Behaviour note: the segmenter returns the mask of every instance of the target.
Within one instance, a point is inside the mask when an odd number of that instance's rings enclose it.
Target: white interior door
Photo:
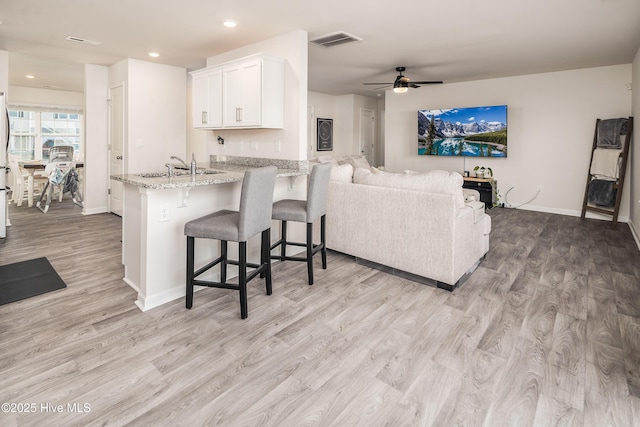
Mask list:
[[[365,156],[370,165],[374,165],[375,120],[375,113],[373,110],[365,109],[360,109],[360,150],[362,155]]]
[[[123,85],[110,88],[110,129],[109,136],[110,140],[109,169],[109,175],[124,174],[123,168],[124,152],[124,106]],[[110,180],[110,187],[109,208],[112,213],[122,216],[123,210],[123,183],[119,181]]]

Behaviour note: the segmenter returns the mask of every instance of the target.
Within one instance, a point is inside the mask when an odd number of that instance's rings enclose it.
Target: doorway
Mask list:
[[[375,111],[368,109],[360,109],[360,153],[365,156],[370,165],[374,165],[375,131]]]
[[[109,175],[118,175],[123,173],[124,133],[124,83],[110,88],[109,129]],[[119,181],[109,180],[109,211],[117,215],[122,216],[123,212],[123,183]]]

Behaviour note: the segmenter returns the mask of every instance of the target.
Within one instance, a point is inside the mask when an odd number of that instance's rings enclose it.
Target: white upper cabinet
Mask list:
[[[222,95],[222,69],[216,68],[201,70],[191,73],[193,79],[192,83],[193,113],[193,127],[203,129],[214,128],[218,128],[222,126],[222,107],[221,103]]]
[[[284,59],[264,54],[259,54],[202,70],[193,72],[193,118],[194,128],[214,129],[219,128],[284,128]],[[215,72],[216,77],[206,83],[198,81],[205,76],[213,76]],[[211,91],[212,86],[220,89]],[[203,111],[210,112],[203,115]]]
[[[261,124],[262,75],[261,69],[263,65],[261,59],[257,59],[238,64],[234,66],[224,67],[223,76],[223,91],[226,96],[223,99],[223,123],[225,127],[235,127],[258,126]]]

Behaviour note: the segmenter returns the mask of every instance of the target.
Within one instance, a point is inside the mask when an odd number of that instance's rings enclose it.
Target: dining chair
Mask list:
[[[28,206],[33,207],[33,198],[29,198],[29,192],[28,185],[29,173],[20,167],[18,161],[14,158],[9,158],[9,166],[13,185],[11,186],[12,192],[11,198],[16,205],[17,206],[22,206],[23,201],[27,200]],[[33,177],[33,186],[34,192],[33,194],[38,196],[42,193],[43,189],[48,181],[46,177],[35,175]]]

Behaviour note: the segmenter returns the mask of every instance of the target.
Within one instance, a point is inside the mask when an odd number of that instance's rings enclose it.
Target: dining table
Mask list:
[[[33,206],[34,182],[34,176],[35,172],[45,169],[48,163],[47,161],[19,161],[18,166],[28,172],[27,186],[28,198],[28,206],[31,207]],[[74,166],[77,168],[83,168],[85,163],[76,161]]]

